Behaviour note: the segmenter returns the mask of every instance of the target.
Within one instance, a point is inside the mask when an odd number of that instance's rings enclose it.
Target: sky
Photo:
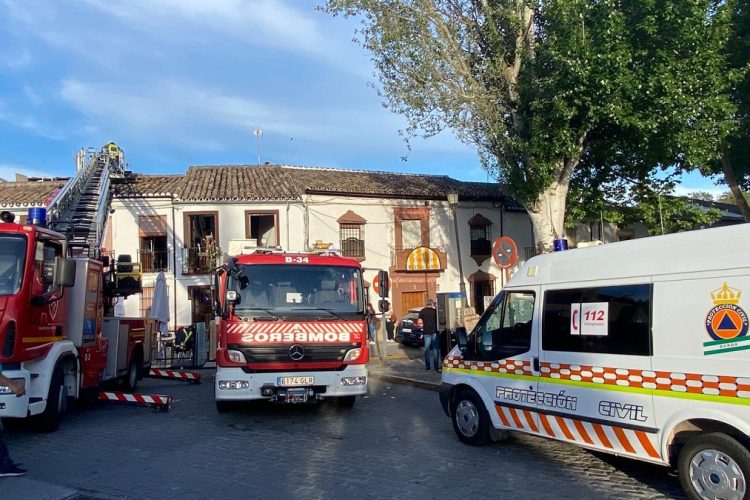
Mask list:
[[[465,181],[491,181],[472,147],[462,144],[449,131],[428,139],[415,139],[409,150],[398,132],[406,127],[406,120],[384,108],[372,84],[378,81],[368,54],[352,40],[358,22],[314,10],[320,2],[303,0],[0,0],[0,178],[13,181],[16,172],[31,176],[73,176],[75,154],[80,148],[98,148],[112,140],[121,146],[132,171],[148,174],[180,174],[192,166],[266,163],[446,175]],[[709,180],[692,173],[683,180],[677,194],[697,191],[724,192]]]

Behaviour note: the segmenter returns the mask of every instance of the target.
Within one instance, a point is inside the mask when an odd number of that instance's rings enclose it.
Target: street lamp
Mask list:
[[[459,200],[459,193],[452,192],[447,194],[447,198],[449,206],[451,209],[454,225],[454,230],[456,241],[456,245],[458,256],[458,262],[460,278],[460,291],[463,296],[462,300],[463,304],[467,303],[467,298],[462,265],[462,260],[460,246],[460,239],[458,230],[458,226],[456,214],[456,210]]]

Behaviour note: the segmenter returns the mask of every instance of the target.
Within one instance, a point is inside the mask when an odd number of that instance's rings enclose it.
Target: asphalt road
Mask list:
[[[105,403],[68,415],[57,433],[39,434],[24,425],[6,425],[6,439],[14,458],[30,470],[28,478],[0,478],[0,499],[3,495],[3,481],[25,480],[32,484],[58,485],[84,493],[81,498],[177,499],[264,498],[321,499],[386,498],[432,499],[455,498],[680,498],[679,481],[665,468],[589,452],[575,446],[517,434],[506,441],[478,448],[459,443],[434,391],[373,380],[369,397],[359,399],[353,409],[340,408],[331,403],[314,406],[273,406],[265,404],[248,405],[228,414],[218,414],[214,406],[211,370],[205,370],[203,384],[195,385],[166,380],[148,379],[142,382],[141,393],[172,394],[176,399],[171,413],[159,413],[147,408]]]

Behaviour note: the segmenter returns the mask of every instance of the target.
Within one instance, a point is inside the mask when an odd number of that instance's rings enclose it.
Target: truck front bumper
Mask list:
[[[367,393],[368,374],[366,365],[347,365],[345,369],[340,371],[302,371],[247,374],[240,368],[227,368],[217,367],[215,386],[215,401],[236,401],[264,399],[281,402],[309,402],[329,398],[363,395]]]

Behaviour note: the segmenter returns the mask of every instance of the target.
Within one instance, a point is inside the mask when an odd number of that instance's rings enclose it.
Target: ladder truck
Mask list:
[[[34,418],[42,431],[54,431],[70,405],[90,392],[96,393],[103,382],[121,378],[132,391],[150,366],[151,341],[154,325],[152,319],[113,317],[114,300],[141,292],[139,265],[123,255],[117,261],[100,253],[111,201],[110,182],[125,173],[122,153],[114,154],[111,148],[91,149],[82,153],[76,175],[61,188],[45,208],[31,208],[27,221],[15,221],[11,212],[3,212],[0,224],[0,360],[5,377],[24,381],[26,394],[18,398],[5,387],[0,386],[0,418]]]

